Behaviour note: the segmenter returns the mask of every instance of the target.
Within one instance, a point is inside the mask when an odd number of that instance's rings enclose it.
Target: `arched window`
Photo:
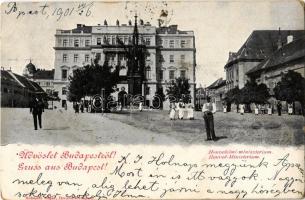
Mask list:
[[[145,71],[145,75],[146,79],[151,79],[151,67],[149,66],[147,67],[146,67]]]

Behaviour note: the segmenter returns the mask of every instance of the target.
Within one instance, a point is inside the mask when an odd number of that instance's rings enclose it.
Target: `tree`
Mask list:
[[[231,104],[234,103],[237,105],[240,103],[239,100],[240,93],[240,89],[237,87],[234,88],[230,90],[226,93],[226,97],[225,99],[227,106],[227,111],[230,112],[231,110]]]
[[[231,103],[239,104],[239,100],[240,90],[238,87],[236,87],[230,90],[226,93],[226,97],[225,99],[228,105],[229,104],[233,104]]]
[[[231,103],[240,104],[245,104],[246,106],[246,110],[251,113],[250,105],[251,103],[262,104],[266,103],[269,97],[270,97],[268,89],[266,85],[264,84],[260,84],[258,85],[255,80],[251,80],[246,83],[244,88],[240,89],[237,87],[227,92],[226,97],[226,101],[228,105],[231,105]]]
[[[292,103],[296,101],[300,102],[302,109],[303,116],[305,113],[304,114],[305,96],[305,79],[299,73],[289,70],[288,73],[283,75],[280,82],[279,81],[274,89],[274,93],[277,100],[286,101],[289,103]]]
[[[117,66],[113,70],[106,60],[102,66],[98,62],[99,58],[97,57],[91,65],[87,65],[82,68],[77,69],[73,71],[73,76],[69,76],[70,83],[68,90],[68,101],[78,101],[82,98],[86,96],[93,96],[97,94],[101,94],[103,88],[105,92],[106,102],[108,101],[108,98],[111,93],[114,92],[113,87],[118,83],[119,79],[119,66]]]
[[[169,86],[166,91],[168,96],[173,100],[177,102],[178,101],[181,99],[182,99],[184,103],[188,103],[191,99],[190,92],[190,87],[189,80],[181,77],[179,77],[172,81],[171,81]]]
[[[265,104],[270,96],[266,85],[262,83],[258,85],[254,79],[252,79],[246,83],[244,88],[241,89],[239,97],[239,102],[245,104],[246,107],[245,107],[248,112],[251,112],[250,104],[252,103],[261,104]]]
[[[239,99],[240,103],[242,103],[248,105],[251,103],[261,104],[265,104],[270,96],[266,85],[262,83],[258,85],[255,80],[251,80],[246,83],[244,88],[242,88],[240,92]]]

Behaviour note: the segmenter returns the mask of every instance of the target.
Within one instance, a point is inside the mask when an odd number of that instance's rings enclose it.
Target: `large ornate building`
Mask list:
[[[152,101],[158,87],[161,87],[166,94],[166,88],[170,81],[178,77],[183,77],[188,78],[191,85],[191,96],[194,103],[195,85],[195,78],[196,56],[195,39],[193,31],[179,31],[176,24],[166,27],[156,27],[142,21],[138,24],[136,19],[134,24],[120,24],[118,20],[115,26],[108,25],[106,19],[103,25],[89,26],[78,24],[76,28],[71,30],[56,30],[55,39],[55,63],[54,86],[55,90],[59,92],[59,96],[61,100],[61,107],[67,103],[68,83],[69,85],[68,77],[73,74],[73,70],[91,63],[92,60],[98,57],[101,64],[107,59],[108,63],[113,66],[120,65],[120,82],[117,88],[125,87],[126,91],[132,91],[130,83],[128,78],[127,59],[124,49],[117,41],[121,41],[126,45],[132,45],[135,32],[137,32],[139,40],[139,45],[145,45],[148,52],[145,63],[146,66],[139,66],[143,68],[145,77],[141,83],[142,94],[146,99],[145,104],[148,106],[152,105]]]

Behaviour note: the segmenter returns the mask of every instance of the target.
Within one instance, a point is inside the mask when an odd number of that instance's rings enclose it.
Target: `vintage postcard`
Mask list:
[[[128,1],[107,0],[99,1],[6,1],[1,3],[1,130],[0,199],[10,200],[29,199],[78,199],[300,199],[304,198],[305,66],[305,11],[304,0],[213,0],[191,1]]]

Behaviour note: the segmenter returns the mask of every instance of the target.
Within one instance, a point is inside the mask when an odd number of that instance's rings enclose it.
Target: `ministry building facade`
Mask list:
[[[120,68],[120,81],[117,87],[120,88],[124,87],[128,92],[127,70],[128,71],[126,51],[118,41],[119,40],[126,45],[131,45],[135,29],[137,29],[140,44],[145,45],[148,52],[145,63],[146,66],[143,66],[145,79],[142,84],[142,95],[144,96],[146,106],[151,106],[153,98],[156,93],[158,87],[163,89],[163,93],[166,94],[166,89],[171,81],[178,77],[184,77],[189,79],[192,101],[194,104],[195,84],[196,52],[194,31],[179,31],[177,25],[172,25],[165,27],[159,27],[153,26],[140,20],[138,25],[136,19],[133,26],[129,20],[129,24],[120,24],[118,20],[115,26],[108,25],[105,19],[104,25],[88,26],[79,23],[77,27],[71,30],[56,30],[55,39],[55,61],[54,88],[58,93],[61,100],[59,107],[64,107],[68,102],[67,98],[69,81],[68,78],[73,75],[73,71],[91,63],[95,58],[99,58],[99,63],[103,64],[106,59],[109,65],[114,67],[118,65]]]

